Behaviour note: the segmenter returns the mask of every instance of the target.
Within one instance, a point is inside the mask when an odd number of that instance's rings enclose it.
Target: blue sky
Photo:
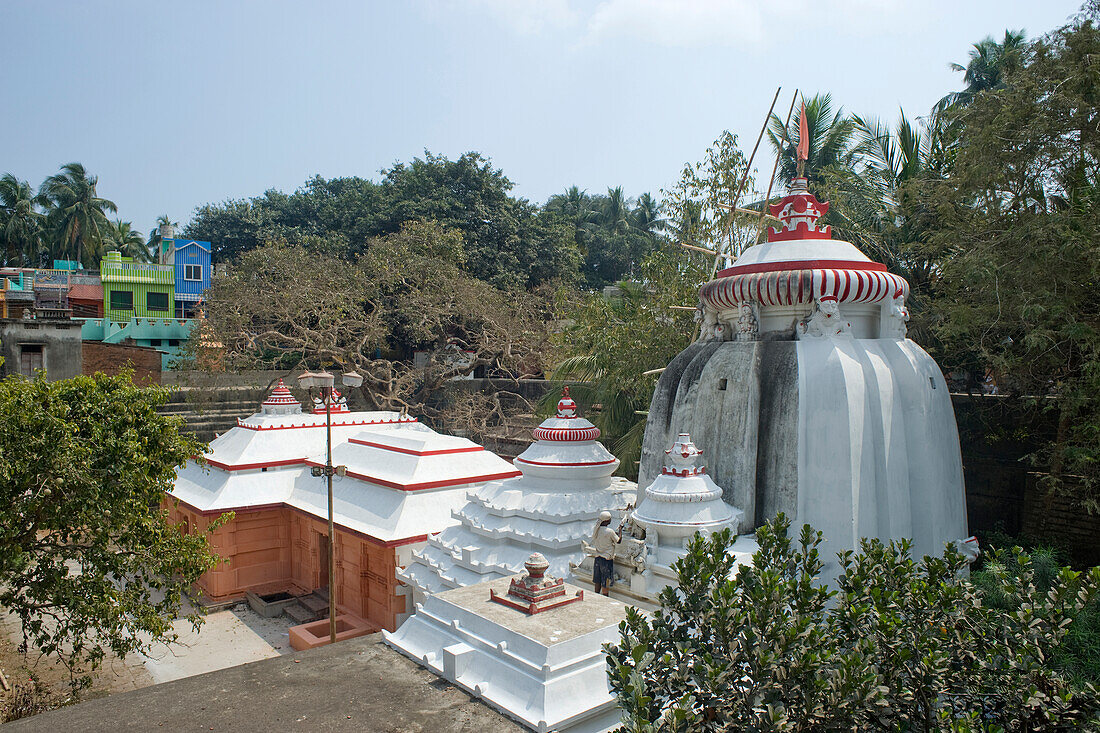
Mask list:
[[[972,42],[1021,27],[1034,37],[1062,24],[1080,5],[1075,1],[809,0],[409,0],[378,2],[205,2],[1,0],[0,13],[0,172],[11,172],[35,185],[65,162],[79,161],[100,178],[99,192],[119,204],[119,216],[146,232],[162,212],[185,224],[197,204],[260,194],[268,187],[291,191],[313,175],[378,177],[380,169],[430,150],[453,157],[474,149],[492,158],[516,184],[515,192],[538,202],[574,183],[595,193],[620,184],[632,195],[673,185],[684,162],[698,160],[723,129],[730,129],[750,149],[777,84],[783,86],[781,108],[797,86],[809,94],[828,90],[847,110],[893,119],[900,105],[911,116],[923,114],[939,97],[962,84],[948,62],[965,62]]]

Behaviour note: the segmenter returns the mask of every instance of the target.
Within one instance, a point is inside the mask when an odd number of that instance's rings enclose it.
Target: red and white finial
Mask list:
[[[788,194],[777,204],[769,204],[769,212],[781,221],[782,229],[768,228],[768,242],[776,241],[814,239],[831,239],[831,227],[818,228],[817,224],[818,219],[827,213],[830,206],[828,202],[819,202],[813,194],[809,193],[807,178],[797,177],[791,180]]]
[[[562,396],[557,405],[557,417],[563,419],[571,419],[577,417],[577,406],[575,402],[570,396],[569,386],[564,386],[562,392]]]
[[[299,402],[295,399],[290,391],[285,385],[282,379],[280,379],[267,398],[262,402],[261,407],[262,412],[270,414],[286,414],[299,412],[301,406]]]
[[[698,460],[702,453],[692,441],[688,433],[680,433],[675,443],[665,451],[667,457],[662,470],[662,474],[682,477],[705,474],[705,467],[696,465]]]

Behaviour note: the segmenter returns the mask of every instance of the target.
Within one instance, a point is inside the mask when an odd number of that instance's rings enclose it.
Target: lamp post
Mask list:
[[[336,608],[335,549],[333,479],[334,472],[342,476],[347,471],[345,466],[333,467],[332,462],[331,414],[333,401],[334,375],[325,371],[316,373],[307,371],[298,377],[299,385],[308,390],[309,396],[313,400],[313,389],[317,389],[325,406],[326,422],[326,462],[324,467],[312,467],[311,474],[316,477],[325,476],[327,484],[328,522],[329,541],[328,547],[329,609],[330,631],[330,643],[336,643]],[[355,372],[349,372],[342,375],[341,381],[344,386],[354,388],[362,384],[363,378]]]

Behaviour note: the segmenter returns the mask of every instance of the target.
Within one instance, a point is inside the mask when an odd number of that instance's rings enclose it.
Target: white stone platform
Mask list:
[[[601,645],[619,640],[618,624],[625,618],[626,607],[622,602],[586,591],[582,601],[530,615],[490,600],[490,589],[507,595],[511,576],[427,596],[414,613],[395,633],[384,633],[385,642],[434,672],[540,733],[553,730],[574,733],[603,733],[619,726],[619,712],[608,686],[606,660]],[[566,584],[567,594],[571,597],[582,589]]]

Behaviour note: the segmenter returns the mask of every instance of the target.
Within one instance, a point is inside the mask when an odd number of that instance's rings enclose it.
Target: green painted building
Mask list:
[[[100,272],[103,290],[105,317],[117,323],[129,323],[132,318],[171,318],[174,314],[175,290],[175,270],[173,266],[141,263],[136,263],[130,258],[123,258],[119,252],[113,251],[106,254],[100,265]]]

